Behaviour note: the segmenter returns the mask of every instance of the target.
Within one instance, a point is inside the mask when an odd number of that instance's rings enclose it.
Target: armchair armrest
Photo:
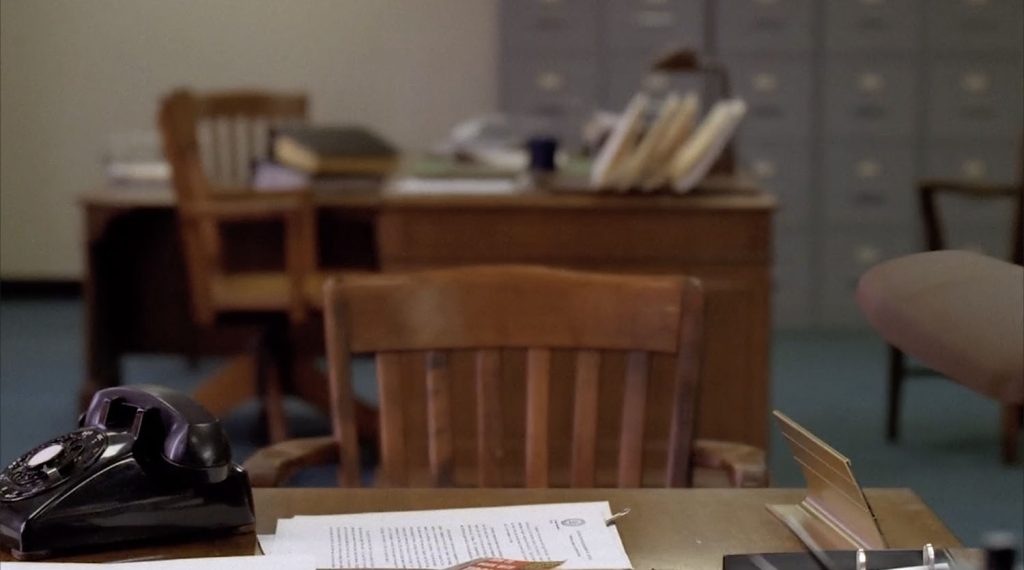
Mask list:
[[[303,468],[339,461],[339,443],[331,436],[318,437],[288,440],[260,449],[243,464],[248,472],[251,484],[255,487],[276,487]]]
[[[701,467],[725,471],[733,487],[768,487],[768,477],[764,451],[756,447],[741,443],[702,439],[698,439],[694,441],[693,460],[694,467]]]

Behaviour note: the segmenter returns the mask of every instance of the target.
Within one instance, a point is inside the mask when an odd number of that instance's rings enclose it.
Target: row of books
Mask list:
[[[638,93],[630,101],[597,155],[591,170],[591,184],[598,189],[628,191],[652,191],[668,189],[676,193],[686,193],[695,188],[706,176],[738,128],[746,112],[746,105],[741,99],[726,99],[717,101],[699,124],[700,98],[693,93],[682,96],[672,92],[657,106],[647,94]],[[652,110],[654,119],[646,119]]]

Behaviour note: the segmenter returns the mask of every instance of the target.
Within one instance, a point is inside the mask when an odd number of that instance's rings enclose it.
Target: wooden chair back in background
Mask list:
[[[219,181],[248,182],[250,158],[266,151],[266,128],[275,122],[305,119],[307,103],[305,96],[235,91],[199,96],[181,88],[162,101],[159,117],[165,153],[171,165],[194,318],[197,323],[208,326],[222,312],[249,311],[287,312],[293,320],[305,319],[309,303],[310,276],[315,272],[315,222],[308,193],[297,191],[260,195],[244,184],[228,185]],[[226,269],[220,236],[224,225],[242,222],[272,222],[284,224],[284,266],[283,270],[243,275],[230,275]],[[210,145],[200,145],[200,134],[207,141]],[[312,286],[317,297],[320,283]]]
[[[505,486],[642,487],[645,464],[661,470],[657,485],[690,486],[701,347],[703,299],[700,283],[693,278],[618,276],[523,266],[493,266],[335,280],[326,285],[325,321],[335,434],[341,444],[340,481],[358,486],[360,470],[354,431],[349,365],[353,354],[375,353],[380,400],[381,464],[378,483],[390,486]],[[656,425],[648,411],[655,406],[669,412],[667,424]],[[609,381],[601,369],[617,357],[619,361]]]

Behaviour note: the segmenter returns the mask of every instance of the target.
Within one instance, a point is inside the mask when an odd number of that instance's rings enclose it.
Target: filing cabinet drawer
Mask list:
[[[812,117],[812,61],[808,58],[784,58],[742,57],[734,56],[725,58],[724,62],[729,70],[734,92],[746,101],[748,110],[741,129],[742,136],[808,139],[811,135]]]
[[[645,51],[658,53],[682,46],[703,52],[704,29],[703,0],[614,0],[605,4],[604,12],[606,37],[611,49],[618,51]]]
[[[504,0],[501,4],[500,17],[502,44],[506,52],[517,53],[523,51],[542,52],[595,52],[598,47],[598,36],[600,5],[590,0]]]
[[[909,140],[904,143],[850,143],[827,145],[824,156],[823,184],[826,194],[826,213],[828,221],[846,223],[875,223],[912,224],[914,220],[914,209],[916,186],[913,145]]]
[[[503,71],[502,106],[504,110],[553,126],[560,136],[572,135],[569,139],[574,141],[579,138],[578,127],[596,108],[598,77],[597,63],[591,59],[566,57],[505,58]]]
[[[668,74],[651,72],[650,67],[653,59],[639,55],[620,55],[611,57],[609,61],[607,94],[603,99],[605,108],[615,111],[621,111],[632,96],[641,90],[657,98],[663,97],[673,90],[682,95],[692,91],[700,96],[703,109],[708,107],[705,98],[703,77],[698,74],[682,74],[678,73]]]
[[[821,268],[821,300],[819,311],[822,323],[827,326],[856,327],[866,327],[867,323],[860,313],[855,300],[855,293],[858,280],[867,269],[883,261],[920,250],[910,233],[904,230],[887,230],[883,227],[866,226],[860,229],[833,233],[826,238],[819,267]]]
[[[718,0],[715,4],[718,51],[722,53],[756,53],[806,52],[812,49],[813,10],[815,6],[813,0]]]
[[[843,58],[835,57],[826,62],[825,83],[824,117],[826,134],[836,136],[876,136],[909,137],[914,135],[916,122],[916,69],[909,60],[886,58]]]
[[[1023,44],[1022,19],[1024,15],[1024,4],[1019,0],[928,0],[926,16],[927,26],[927,43],[930,50],[940,53],[961,53],[965,51],[1007,51],[1019,54]]]
[[[751,141],[741,138],[738,148],[740,166],[743,172],[756,180],[759,186],[776,195],[779,203],[775,218],[779,224],[785,226],[798,226],[808,222],[811,196],[811,171],[810,146],[808,142],[787,144],[768,141]]]
[[[929,70],[929,101],[927,125],[929,135],[936,137],[992,136],[1020,136],[1022,122],[1021,103],[1024,92],[1022,69],[1020,64],[971,60],[937,61]]]
[[[804,232],[784,232],[776,232],[775,241],[775,254],[773,270],[773,323],[778,328],[788,328],[805,327],[811,325],[811,301],[813,289],[812,284],[810,239]]]
[[[840,52],[853,51],[915,51],[919,47],[922,23],[920,0],[834,0],[822,2],[825,12],[825,22],[824,37],[827,50]]]

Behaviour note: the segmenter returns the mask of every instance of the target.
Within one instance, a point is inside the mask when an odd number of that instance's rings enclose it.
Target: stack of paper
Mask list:
[[[314,559],[307,555],[274,557],[256,556],[202,558],[118,563],[116,568],[128,570],[316,570]],[[107,565],[84,563],[4,562],[2,566],[4,570],[11,569],[36,570],[92,570]]]
[[[269,557],[298,554],[312,555],[318,568],[405,568],[444,569],[479,558],[491,557],[517,560],[562,562],[561,569],[630,569],[631,564],[624,550],[616,526],[607,524],[612,515],[608,502],[591,502],[503,507],[296,517],[279,520],[274,537],[260,536],[260,542]]]
[[[695,130],[700,105],[698,96],[692,93],[683,98],[672,92],[662,103],[655,118],[645,130],[643,118],[651,104],[648,97],[640,92],[629,103],[595,160],[591,173],[591,182],[596,188],[624,190],[632,189],[653,190],[666,187],[678,193],[688,193],[705,177],[737,129],[746,111],[746,104],[737,98],[717,102]]]

